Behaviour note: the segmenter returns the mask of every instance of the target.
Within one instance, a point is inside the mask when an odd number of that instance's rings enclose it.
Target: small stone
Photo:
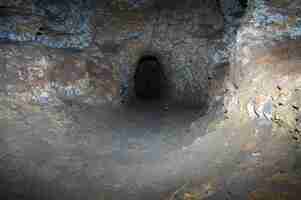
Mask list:
[[[254,107],[253,102],[249,102],[247,105],[247,110],[250,118],[252,119],[256,119],[256,115],[254,111]]]
[[[247,105],[247,109],[250,117],[253,119],[268,120],[269,122],[272,118],[273,106],[272,101],[270,97],[262,96],[264,95],[260,95],[256,97]]]
[[[272,118],[272,110],[273,112],[272,100],[270,99],[264,104],[263,108],[263,112],[264,116],[267,120],[271,120]]]
[[[299,107],[295,105],[292,105],[292,108],[297,111],[299,111]]]
[[[242,145],[242,150],[245,151],[249,151],[249,152],[255,149],[257,145],[256,142],[249,142],[249,143]]]
[[[46,92],[42,92],[40,96],[38,98],[38,102],[42,104],[47,104],[49,101],[49,94]]]
[[[261,156],[261,153],[259,152],[255,152],[251,154],[253,157],[257,157]]]
[[[168,111],[169,109],[168,105],[165,105],[163,109],[165,110],[163,111]]]
[[[141,37],[143,33],[141,32],[132,32],[128,34],[128,39],[139,39],[140,35]]]

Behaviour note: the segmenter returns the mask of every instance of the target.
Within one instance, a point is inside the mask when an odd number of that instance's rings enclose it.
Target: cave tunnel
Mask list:
[[[158,100],[162,97],[164,90],[166,80],[165,79],[164,71],[161,64],[158,59],[154,56],[150,55],[146,56],[143,56],[138,62],[137,69],[136,67],[134,78],[134,88],[135,94],[137,99],[146,101],[149,100]]]

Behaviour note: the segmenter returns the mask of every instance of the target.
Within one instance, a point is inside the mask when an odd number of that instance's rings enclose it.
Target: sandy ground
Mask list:
[[[263,184],[259,195],[266,190],[270,191],[269,187],[285,196],[295,195],[300,184],[297,171],[300,164],[297,159],[298,149],[285,137],[274,137],[272,133],[272,127],[268,125],[260,126],[248,123],[240,124],[235,120],[229,119],[214,123],[223,124],[206,134],[206,130],[199,130],[199,135],[195,134],[190,123],[200,117],[198,112],[187,109],[178,109],[171,106],[168,110],[157,104],[152,104],[148,107],[142,106],[110,108],[110,107],[94,107],[70,103],[61,108],[49,108],[35,107],[35,112],[32,108],[6,107],[10,114],[10,120],[1,119],[1,139],[1,198],[8,199],[130,199],[252,199],[251,194],[256,200],[256,190]]]

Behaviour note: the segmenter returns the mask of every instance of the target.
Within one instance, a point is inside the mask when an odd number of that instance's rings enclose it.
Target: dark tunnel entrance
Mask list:
[[[135,94],[137,99],[142,100],[159,100],[162,98],[164,89],[165,87],[165,82],[166,82],[163,68],[159,60],[154,56],[149,55],[141,58],[138,63],[135,73],[134,78],[134,88]]]

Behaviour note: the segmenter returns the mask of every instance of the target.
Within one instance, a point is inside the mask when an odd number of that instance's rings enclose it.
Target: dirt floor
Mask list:
[[[300,149],[288,133],[273,129],[272,124],[259,122],[243,121],[237,116],[232,116],[228,119],[217,119],[212,127],[201,129],[196,120],[200,117],[200,113],[192,110],[152,103],[148,107],[136,105],[132,107],[96,107],[67,102],[63,107],[46,108],[38,106],[29,106],[25,107],[9,102],[1,101],[1,111],[8,114],[1,119],[1,199],[163,199],[290,199],[297,199],[300,187]]]

